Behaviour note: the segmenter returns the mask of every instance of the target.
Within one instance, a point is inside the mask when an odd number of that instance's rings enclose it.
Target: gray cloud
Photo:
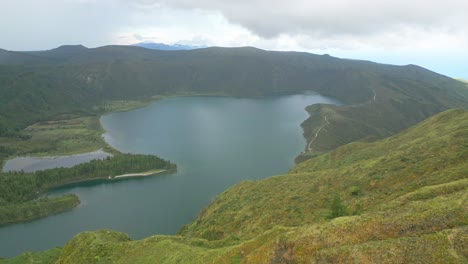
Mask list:
[[[462,50],[468,43],[468,18],[465,14],[468,9],[468,0],[429,1],[425,0],[329,0],[325,1],[301,0],[278,1],[252,0],[225,1],[221,0],[25,0],[1,0],[2,4],[0,10],[0,47],[17,50],[50,48],[63,44],[83,44],[91,47],[115,43],[127,43],[145,40],[177,42],[194,38],[200,44],[233,46],[240,45],[255,45],[269,49],[298,49],[307,50],[336,48],[341,49],[411,47],[418,49],[422,47],[448,49],[455,46]]]
[[[216,0],[141,0],[137,1],[139,8],[157,8],[163,6],[181,9],[200,9],[221,12],[229,21],[240,25],[263,37],[271,38],[283,34],[305,34],[318,36],[377,34],[383,32],[400,30],[406,27],[417,28],[421,30],[437,29],[446,30],[459,30],[468,23],[468,17],[465,13],[468,9],[468,1],[462,0],[429,1],[425,0],[399,0],[387,1],[365,0],[329,0],[325,1],[299,0],[280,1],[250,0],[222,1]]]

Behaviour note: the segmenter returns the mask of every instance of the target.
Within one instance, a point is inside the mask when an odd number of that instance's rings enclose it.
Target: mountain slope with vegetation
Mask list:
[[[244,181],[223,192],[190,224],[184,227],[177,236],[154,236],[141,240],[134,241],[124,234],[112,231],[85,232],[77,235],[61,249],[55,249],[41,253],[26,253],[3,263],[22,263],[26,260],[50,263],[269,263],[313,263],[317,262],[340,263],[466,263],[468,256],[466,245],[468,241],[468,177],[468,112],[461,110],[448,110],[398,134],[372,143],[355,142],[338,148],[330,152],[310,159],[294,167],[289,174],[272,177],[257,181]]]
[[[152,50],[133,46],[108,46],[91,49],[76,44],[45,51],[19,52],[0,50],[0,162],[15,155],[43,155],[85,151],[104,147],[98,117],[105,112],[142,106],[152,98],[183,95],[266,96],[310,92],[315,92],[338,99],[343,105],[312,105],[306,109],[311,115],[302,125],[307,143],[304,153],[297,158],[298,164],[289,174],[254,182],[243,182],[221,194],[195,221],[182,229],[179,236],[156,236],[140,241],[132,241],[126,235],[111,231],[88,232],[78,235],[62,249],[55,249],[42,253],[27,253],[7,262],[41,261],[49,263],[58,259],[60,263],[127,262],[181,261],[186,262],[302,262],[310,257],[323,262],[385,262],[387,258],[397,262],[414,262],[415,258],[425,258],[420,261],[464,262],[468,257],[465,248],[467,233],[466,227],[467,115],[463,110],[453,110],[440,114],[401,134],[377,141],[406,129],[430,116],[451,108],[468,109],[468,90],[466,84],[413,65],[394,66],[306,53],[266,51],[250,47],[238,48],[213,48],[173,51]],[[37,200],[37,193],[46,190],[50,185],[38,185],[36,174],[17,177],[0,173],[0,180],[8,183],[1,186],[6,190],[0,200],[5,222],[28,220],[69,209],[80,202],[76,196]],[[87,177],[81,172],[68,177],[72,180]],[[15,186],[25,187],[14,193]],[[22,198],[14,201],[10,197]]]
[[[102,105],[111,100],[136,100],[157,95],[203,95],[258,96],[288,94],[310,91],[335,98],[343,102],[345,106],[314,106],[307,109],[312,115],[303,125],[306,139],[310,142],[315,137],[314,144],[309,145],[313,153],[328,150],[356,140],[381,138],[393,134],[434,114],[450,108],[468,108],[468,91],[462,83],[452,79],[413,65],[395,66],[362,61],[340,59],[325,55],[316,55],[307,53],[266,51],[250,47],[238,48],[208,48],[192,50],[170,51],[151,50],[132,46],[108,46],[91,49],[80,46],[63,46],[53,50],[36,52],[20,52],[2,51],[0,58],[0,134],[14,136],[26,126],[41,121],[99,114],[103,111]],[[326,117],[329,123],[317,137],[314,136]]]

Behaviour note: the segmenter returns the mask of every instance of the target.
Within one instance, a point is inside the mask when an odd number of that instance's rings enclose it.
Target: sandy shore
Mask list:
[[[167,171],[165,170],[160,170],[156,171],[152,171],[141,173],[134,173],[119,175],[112,178],[118,178],[135,177],[143,177],[152,175],[161,173]]]

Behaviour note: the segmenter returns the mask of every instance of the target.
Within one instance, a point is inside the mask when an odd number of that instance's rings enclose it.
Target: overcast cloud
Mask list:
[[[275,37],[282,33],[291,34],[307,34],[327,36],[340,35],[352,35],[373,34],[390,31],[397,31],[403,28],[412,27],[424,30],[438,29],[443,30],[457,30],[463,28],[468,22],[467,12],[468,8],[468,0],[447,0],[443,1],[423,0],[393,0],[389,1],[369,0],[333,0],[321,1],[299,0],[278,1],[266,0],[242,0],[230,1],[208,0],[143,0],[139,3],[148,7],[159,7],[154,3],[181,9],[201,9],[219,11],[230,21],[241,25],[264,37]]]
[[[344,57],[361,58],[384,62],[400,64],[415,63],[452,76],[468,76],[468,27],[468,0],[447,0],[443,1],[421,0],[332,0],[322,1],[290,0],[286,1],[244,0],[231,1],[211,0],[0,0],[0,48],[15,50],[30,50],[49,49],[64,44],[83,44],[90,47],[112,44],[130,44],[143,41],[204,45],[231,46],[256,46],[260,48],[276,50],[296,50],[330,54]]]

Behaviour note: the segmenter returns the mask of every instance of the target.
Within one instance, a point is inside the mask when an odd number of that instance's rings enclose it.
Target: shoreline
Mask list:
[[[58,184],[53,186],[49,186],[45,192],[43,193],[47,194],[47,193],[56,189],[64,188],[78,184],[88,183],[101,181],[103,182],[107,182],[116,181],[134,178],[138,178],[156,176],[164,175],[170,173],[177,171],[176,167],[175,169],[167,169],[151,171],[139,173],[132,173],[114,176],[100,177],[84,179],[78,179],[74,181],[63,184]],[[123,176],[124,177],[119,177],[119,176]]]
[[[116,100],[103,102],[101,105],[97,105],[94,107],[103,106],[107,106],[107,109],[103,109],[103,111],[94,115],[84,115],[69,119],[45,121],[46,122],[68,121],[83,118],[89,118],[96,121],[97,127],[87,127],[88,131],[100,134],[99,142],[95,142],[96,149],[89,146],[85,149],[75,150],[77,149],[69,150],[63,149],[47,150],[44,152],[26,152],[22,155],[15,154],[0,159],[0,171],[3,171],[3,168],[9,160],[20,157],[41,158],[61,158],[69,156],[92,153],[101,150],[112,155],[119,153],[124,153],[108,144],[104,137],[107,131],[103,127],[101,121],[103,116],[115,113],[126,112],[146,107],[158,101],[169,98],[186,97],[227,97],[242,98],[261,97],[276,96],[293,95],[289,93],[276,95],[258,96],[241,96],[241,97],[220,93],[180,93],[182,94],[156,95],[144,99],[124,100]],[[302,92],[292,94],[320,94],[313,91],[302,91]],[[30,127],[40,123],[40,122],[29,125],[26,129],[25,127],[24,132]]]
[[[145,177],[154,175],[163,173],[168,171],[165,169],[161,169],[163,170],[158,170],[145,172],[139,173],[131,173],[114,176],[109,176],[108,180],[109,179],[111,180],[114,179],[122,179],[136,177]]]
[[[22,156],[18,156],[5,160],[1,168],[1,172],[5,173],[12,172],[18,172],[23,171],[32,173],[37,171],[41,171],[49,169],[53,169],[62,167],[65,168],[70,168],[80,164],[89,162],[96,159],[101,160],[114,156],[114,154],[105,151],[104,148],[101,148],[95,151],[76,154],[67,155],[41,156],[32,156],[28,155]],[[55,164],[46,164],[48,163],[57,163]],[[8,169],[9,162],[11,164]]]

